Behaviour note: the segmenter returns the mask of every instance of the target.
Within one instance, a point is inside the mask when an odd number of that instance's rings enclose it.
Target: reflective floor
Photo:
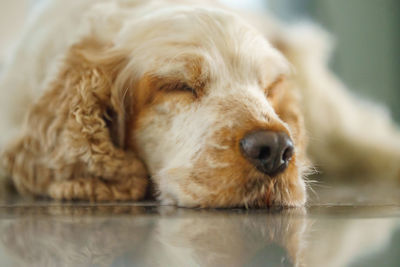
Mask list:
[[[307,208],[279,210],[254,210],[232,209],[209,210],[177,208],[168,206],[159,206],[155,203],[119,203],[96,205],[88,203],[60,203],[43,200],[30,200],[11,195],[3,198],[0,203],[0,266],[336,266],[400,266],[400,187],[368,186],[324,186],[316,191]]]

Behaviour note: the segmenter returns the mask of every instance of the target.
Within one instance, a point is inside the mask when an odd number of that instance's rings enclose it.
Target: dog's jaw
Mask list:
[[[298,177],[296,181],[290,185],[290,189],[286,188],[282,185],[276,186],[278,183],[274,180],[269,180],[263,181],[261,186],[243,195],[239,194],[235,197],[236,192],[229,190],[225,193],[227,195],[219,194],[220,198],[216,201],[215,195],[211,198],[206,190],[196,189],[197,193],[203,191],[204,195],[200,198],[195,198],[193,194],[189,194],[177,183],[171,183],[171,179],[167,179],[172,176],[161,176],[161,173],[159,179],[161,182],[159,185],[159,192],[158,199],[162,205],[174,205],[184,207],[200,207],[204,208],[211,207],[219,208],[224,207],[264,208],[279,207],[286,207],[293,208],[303,206],[306,202],[306,188],[302,177]]]

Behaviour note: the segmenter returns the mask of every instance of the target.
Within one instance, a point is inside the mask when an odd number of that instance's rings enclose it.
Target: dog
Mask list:
[[[191,207],[238,207],[303,206],[306,202],[307,174],[312,173],[312,165],[326,173],[340,176],[347,174],[375,177],[399,177],[400,155],[400,134],[390,117],[375,106],[353,97],[327,67],[330,44],[329,36],[315,25],[284,26],[271,16],[257,16],[229,9],[213,1],[177,0],[140,1],[136,0],[79,0],[65,1],[42,1],[32,16],[24,35],[4,69],[0,83],[1,169],[4,177],[10,177],[19,193],[65,200],[116,201],[142,200],[152,186],[161,204]]]

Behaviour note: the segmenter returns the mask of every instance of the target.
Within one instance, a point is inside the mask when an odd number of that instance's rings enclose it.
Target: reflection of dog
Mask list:
[[[326,171],[362,171],[371,175],[384,172],[389,175],[398,170],[400,155],[399,134],[385,117],[352,100],[326,68],[324,36],[316,30],[309,27],[289,29],[261,19],[251,26],[237,15],[204,2],[186,1],[59,1],[49,1],[36,17],[9,65],[0,84],[2,146],[7,144],[3,157],[4,170],[11,175],[19,192],[50,196],[57,199],[88,199],[98,201],[140,199],[145,195],[149,175],[159,191],[159,200],[186,206],[261,206],[276,205],[293,206],[302,205],[306,200],[304,176],[308,165],[305,155],[306,140],[302,114],[306,115],[306,123],[312,139],[310,152]],[[296,70],[296,76],[291,78],[287,58]]]
[[[169,208],[166,212],[161,206],[161,215],[155,220],[153,215],[143,213],[142,207],[125,207],[115,211],[112,207],[45,207],[40,215],[33,207],[34,214],[27,214],[25,209],[21,218],[9,222],[1,227],[1,240],[9,256],[21,265],[40,266],[82,266],[95,265],[103,266],[118,265],[129,266],[133,264],[141,266],[186,266],[190,265],[211,266],[240,266],[253,261],[270,260],[267,248],[275,252],[287,262],[297,263],[301,261],[304,233],[306,229],[305,218],[301,209],[287,210],[280,213],[258,214],[254,212],[237,214],[221,211],[207,211]],[[119,216],[99,216],[103,214],[111,214]],[[282,260],[278,257],[277,262]],[[258,256],[263,253],[263,257]]]
[[[285,209],[279,212],[254,210],[237,214],[231,211],[194,210],[169,207],[150,208],[126,206],[121,207],[103,206],[90,207],[84,206],[49,206],[45,207],[13,208],[13,213],[8,220],[0,221],[0,248],[6,252],[6,260],[14,262],[18,266],[85,266],[92,265],[105,266],[116,265],[129,266],[133,264],[140,266],[186,266],[190,265],[209,266],[237,266],[250,265],[261,266],[267,263],[274,264],[284,261],[283,266],[346,266],[360,258],[385,248],[399,225],[392,219],[381,219],[365,218],[352,208],[342,207],[338,208],[347,219],[331,218],[326,213],[322,216],[315,209],[311,215],[306,215],[303,209]],[[393,211],[393,207],[379,208],[382,214]],[[375,208],[368,207],[366,214]]]

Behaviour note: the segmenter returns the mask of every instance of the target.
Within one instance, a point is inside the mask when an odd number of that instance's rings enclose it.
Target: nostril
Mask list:
[[[268,159],[271,155],[271,151],[270,147],[261,147],[260,150],[260,152],[258,156],[258,159],[263,160],[264,160]]]
[[[294,150],[293,146],[288,146],[284,151],[283,155],[282,156],[282,160],[285,162],[289,161],[293,157],[294,151]]]

